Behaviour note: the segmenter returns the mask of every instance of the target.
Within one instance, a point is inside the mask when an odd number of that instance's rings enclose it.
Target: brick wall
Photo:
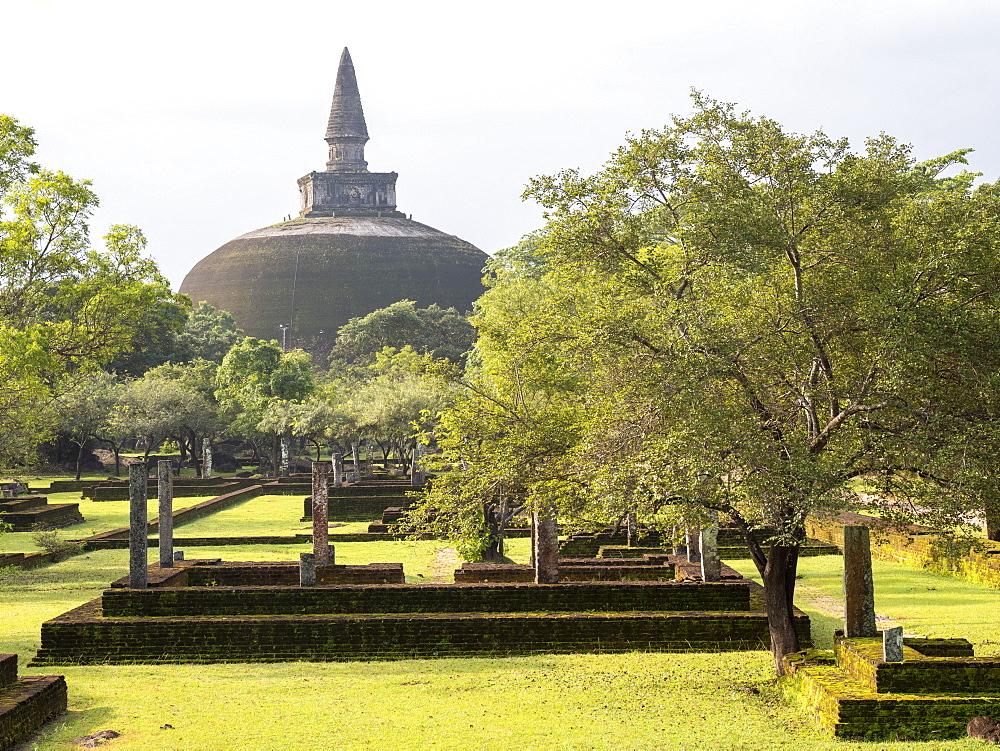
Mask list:
[[[520,584],[392,585],[337,585],[316,587],[278,586],[241,586],[234,583],[237,578],[249,578],[248,568],[234,569],[229,580],[224,567],[199,566],[187,568],[189,588],[111,589],[104,593],[103,612],[106,617],[321,614],[380,613],[501,613],[597,611],[606,612],[670,612],[679,611],[736,612],[750,610],[750,590],[746,583],[710,583],[706,584],[662,583],[568,583],[553,585]],[[293,572],[297,584],[297,567],[258,566],[252,576],[282,578]],[[197,586],[210,581],[220,586]]]
[[[118,620],[97,618],[97,600],[42,625],[42,646],[34,664],[157,662],[285,661],[290,660],[336,661],[449,657],[496,656],[548,653],[647,651],[700,651],[762,649],[769,643],[766,617],[761,613],[567,613],[556,616],[536,613],[462,614],[355,615],[222,617],[203,618],[175,617]],[[800,614],[795,623],[803,644],[809,644],[809,619]]]

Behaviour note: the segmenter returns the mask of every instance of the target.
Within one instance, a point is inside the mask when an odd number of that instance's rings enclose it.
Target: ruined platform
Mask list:
[[[110,588],[100,597],[42,625],[42,646],[33,664],[306,661],[382,660],[437,657],[489,657],[546,653],[652,651],[706,651],[762,649],[770,643],[758,585],[746,579],[707,583],[673,581],[464,584],[321,584],[312,587],[247,583],[278,575],[278,569],[296,570],[293,565],[188,562],[178,570],[150,568],[149,589]],[[802,643],[809,644],[809,618],[797,610],[796,624]],[[353,567],[317,567],[317,579],[326,582],[324,570]]]
[[[12,531],[18,532],[36,529],[53,529],[83,522],[84,518],[79,510],[79,503],[49,504],[46,496],[23,495],[17,497],[0,500],[0,521],[12,524]]]
[[[13,654],[0,654],[0,749],[8,749],[27,739],[41,728],[47,721],[67,710],[67,687],[63,676],[30,676],[18,677],[17,656]]]
[[[871,740],[902,738],[917,740],[955,738],[965,735],[966,724],[975,716],[997,716],[1000,710],[1000,659],[975,657],[971,643],[964,639],[938,639],[904,638],[903,662],[889,662],[882,660],[882,638],[845,638],[839,632],[835,637],[835,648],[832,652],[811,650],[785,656],[786,676],[781,683],[785,696],[812,715],[818,724],[835,736]]]

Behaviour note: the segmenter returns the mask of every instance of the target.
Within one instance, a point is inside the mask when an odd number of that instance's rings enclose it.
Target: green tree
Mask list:
[[[115,224],[106,235],[104,249],[90,248],[88,219],[98,201],[88,182],[42,168],[30,161],[35,145],[32,131],[8,117],[0,115],[0,348],[5,352],[0,361],[0,464],[31,461],[36,446],[53,432],[57,423],[53,405],[57,383],[68,383],[62,375],[107,366],[118,354],[129,349],[149,312],[176,300],[154,263],[141,255],[146,242],[138,228]]]
[[[195,388],[178,379],[166,378],[152,371],[142,377],[127,384],[112,417],[113,431],[129,430],[134,437],[141,439],[144,449],[144,459],[168,437],[182,439],[190,433],[201,434],[209,433],[218,428],[215,406]]]
[[[765,602],[775,660],[799,648],[793,622],[794,577],[807,514],[856,507],[855,480],[878,478],[888,497],[930,504],[942,524],[982,502],[958,482],[945,491],[924,479],[955,470],[956,447],[968,439],[978,420],[995,414],[1000,348],[998,323],[1000,192],[995,185],[974,185],[974,175],[940,176],[945,168],[965,161],[965,151],[918,165],[906,147],[883,134],[856,154],[845,140],[788,133],[777,123],[694,94],[694,114],[630,139],[596,175],[586,177],[572,171],[534,179],[527,190],[548,212],[537,252],[546,261],[547,308],[523,311],[534,325],[534,342],[479,328],[486,373],[535,357],[557,378],[574,384],[553,405],[580,399],[566,430],[544,448],[562,471],[519,475],[530,498],[544,495],[569,514],[599,516],[636,509],[653,524],[723,512],[741,529],[765,586]],[[484,437],[470,418],[452,440],[467,446]],[[500,298],[500,285],[480,303],[485,311]],[[771,536],[763,545],[753,535],[762,528]],[[572,312],[554,325],[552,311]],[[502,391],[518,396],[517,384]]]
[[[113,376],[102,371],[70,377],[70,382],[58,390],[59,394],[54,406],[58,419],[58,428],[77,448],[75,467],[75,479],[79,480],[81,476],[81,462],[86,447],[94,440],[109,440],[100,437],[115,433],[109,427],[113,411],[117,405],[122,389]],[[116,458],[116,471],[119,465],[118,456],[121,442],[112,443]]]
[[[197,475],[201,473],[201,455],[204,439],[224,430],[225,426],[215,394],[215,382],[219,366],[213,360],[196,359],[183,363],[167,363],[152,369],[145,374],[144,378],[175,382],[192,394],[192,398],[198,397],[199,411],[181,413],[186,418],[175,421],[169,434],[177,443],[180,450],[180,459],[182,467],[190,457]]]
[[[331,354],[332,358],[352,363],[356,361],[366,364],[373,361],[376,354],[387,346],[398,350],[408,345],[418,352],[431,354],[435,358],[445,358],[453,362],[461,362],[475,340],[475,331],[465,316],[454,308],[443,309],[434,304],[426,308],[417,308],[413,301],[403,300],[364,316],[352,320],[339,329],[337,339]]]
[[[309,355],[300,349],[284,353],[275,341],[268,342],[249,337],[238,342],[225,356],[216,376],[216,396],[233,431],[250,439],[267,436],[272,440],[271,458],[273,471],[277,477],[279,444],[282,436],[290,433],[293,422],[290,405],[303,402],[312,394],[316,387]]]
[[[180,354],[180,360],[202,359],[221,364],[222,360],[235,343],[244,337],[243,332],[236,325],[235,320],[230,313],[218,309],[203,300],[191,311],[183,328],[177,338],[177,349]]]

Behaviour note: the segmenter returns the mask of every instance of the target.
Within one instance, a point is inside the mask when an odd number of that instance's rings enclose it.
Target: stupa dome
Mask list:
[[[278,340],[286,326],[288,344],[311,347],[332,342],[338,328],[350,320],[407,298],[424,307],[434,303],[467,311],[482,292],[482,271],[488,256],[470,243],[410,219],[396,210],[395,173],[369,173],[363,152],[368,136],[351,57],[345,48],[341,59],[326,137],[330,155],[326,171],[311,173],[298,180],[301,200],[300,217],[236,237],[197,263],[179,287],[196,303],[203,300],[230,313],[249,336]]]

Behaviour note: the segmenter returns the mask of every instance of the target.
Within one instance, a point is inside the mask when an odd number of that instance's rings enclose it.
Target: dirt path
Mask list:
[[[438,583],[447,583],[453,581],[455,569],[461,566],[461,560],[454,548],[445,547],[435,549],[435,553],[430,568],[430,581]]]
[[[801,584],[796,585],[796,598],[826,615],[843,621],[845,617],[845,609],[842,597],[829,595],[816,588]],[[876,613],[876,623],[880,629],[890,628],[904,624],[905,619]],[[916,636],[917,634],[906,633],[905,636]]]

